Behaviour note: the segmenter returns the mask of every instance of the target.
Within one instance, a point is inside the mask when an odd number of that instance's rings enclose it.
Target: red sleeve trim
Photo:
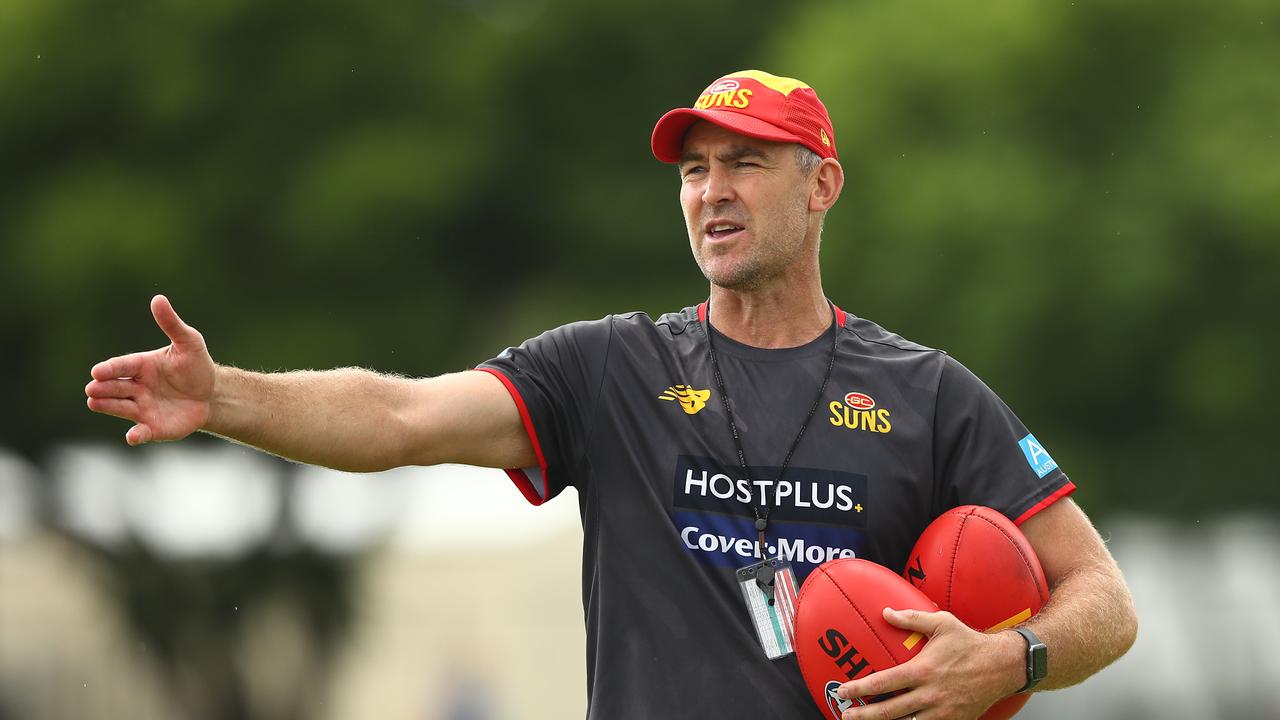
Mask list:
[[[1034,505],[1014,520],[1015,525],[1020,525],[1033,516],[1051,505],[1057,501],[1071,494],[1076,490],[1076,486],[1068,480],[1067,483],[1049,496]]]
[[[546,461],[534,426],[528,408],[519,391],[506,375],[493,368],[482,367],[475,370],[488,373],[499,379],[509,392],[517,408],[523,425],[532,445],[542,476],[543,490],[539,492],[533,481],[522,468],[509,468],[504,470],[529,503],[536,506],[545,502],[550,496]]]

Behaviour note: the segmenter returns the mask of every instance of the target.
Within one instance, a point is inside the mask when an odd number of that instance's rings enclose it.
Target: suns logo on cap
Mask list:
[[[738,80],[731,78],[722,78],[707,88],[694,104],[694,108],[702,110],[720,107],[738,109],[744,109],[749,106],[752,93],[751,89],[743,88]]]

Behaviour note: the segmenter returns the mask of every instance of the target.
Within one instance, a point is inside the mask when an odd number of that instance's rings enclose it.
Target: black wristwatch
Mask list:
[[[1011,628],[1023,637],[1028,645],[1026,653],[1026,684],[1016,693],[1023,693],[1033,689],[1048,673],[1048,656],[1047,647],[1031,630],[1020,628]]]

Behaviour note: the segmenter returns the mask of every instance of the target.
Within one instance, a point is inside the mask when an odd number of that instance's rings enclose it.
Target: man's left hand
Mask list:
[[[899,695],[862,707],[856,707],[843,712],[842,720],[894,720],[900,718],[920,720],[974,720],[1000,699],[1017,691],[1023,684],[1021,659],[1025,656],[1025,642],[1015,633],[984,634],[969,628],[949,612],[898,611],[886,608],[883,614],[886,621],[899,628],[924,634],[930,638],[921,653],[905,663],[844,684],[838,692],[841,697],[869,697],[903,690]]]

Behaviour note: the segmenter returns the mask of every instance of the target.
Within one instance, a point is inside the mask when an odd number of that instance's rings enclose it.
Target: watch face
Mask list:
[[[1029,648],[1031,670],[1032,672],[1032,679],[1037,680],[1044,678],[1047,674],[1048,667],[1047,656],[1047,646],[1042,643],[1038,643]]]

